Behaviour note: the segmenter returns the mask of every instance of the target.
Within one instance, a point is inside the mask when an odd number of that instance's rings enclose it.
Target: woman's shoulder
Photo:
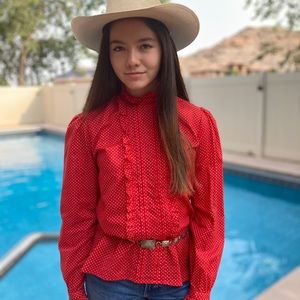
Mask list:
[[[81,112],[75,115],[71,120],[67,126],[66,133],[66,137],[75,136],[87,137],[93,142],[98,135],[101,134],[102,130],[107,124],[110,120],[114,119],[114,117],[116,110],[113,103],[110,103],[103,108],[98,108],[89,112]]]
[[[206,108],[199,106],[184,99],[177,97],[178,103],[178,111],[180,116],[196,125],[199,125],[199,123],[206,122],[210,119],[213,121],[215,121],[213,114]]]
[[[86,126],[88,127],[92,126],[96,123],[98,127],[107,120],[109,120],[112,116],[112,115],[116,113],[116,106],[113,102],[109,103],[104,107],[95,109],[89,112],[81,112],[75,115],[71,120],[68,126],[78,127],[82,126]]]

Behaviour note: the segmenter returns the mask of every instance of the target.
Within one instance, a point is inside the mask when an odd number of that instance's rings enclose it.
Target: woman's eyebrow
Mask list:
[[[125,44],[125,43],[119,40],[114,40],[110,41],[110,44],[116,43],[117,44]]]
[[[155,41],[155,39],[151,37],[144,37],[146,38],[142,38],[137,41],[139,42],[153,41]]]

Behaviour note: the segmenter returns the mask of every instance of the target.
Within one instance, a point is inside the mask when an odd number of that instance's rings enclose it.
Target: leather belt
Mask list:
[[[163,247],[169,247],[169,246],[177,244],[178,242],[186,237],[188,233],[188,229],[186,229],[181,235],[173,239],[169,240],[161,240],[163,241],[155,240],[141,240],[137,241],[138,245],[140,245],[141,248],[151,249],[155,249],[155,247],[159,245]]]

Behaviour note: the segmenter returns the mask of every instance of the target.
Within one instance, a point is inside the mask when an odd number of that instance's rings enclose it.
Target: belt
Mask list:
[[[170,240],[161,240],[163,241],[155,240],[141,240],[137,241],[138,245],[142,248],[152,249],[156,249],[154,248],[159,245],[163,247],[169,247],[169,246],[177,244],[178,242],[186,237],[188,233],[188,229],[186,229],[182,234],[175,238]]]

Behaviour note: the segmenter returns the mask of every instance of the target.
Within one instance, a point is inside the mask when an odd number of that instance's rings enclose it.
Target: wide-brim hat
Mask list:
[[[195,39],[198,34],[200,27],[199,21],[197,15],[190,9],[184,5],[169,3],[163,4],[158,0],[107,0],[106,12],[98,15],[90,16],[79,16],[72,19],[71,26],[73,32],[76,39],[85,46],[98,52],[102,37],[102,29],[106,24],[119,19],[135,17],[144,17],[158,20],[164,23],[167,27],[174,41],[177,50],[181,50],[190,44]]]

